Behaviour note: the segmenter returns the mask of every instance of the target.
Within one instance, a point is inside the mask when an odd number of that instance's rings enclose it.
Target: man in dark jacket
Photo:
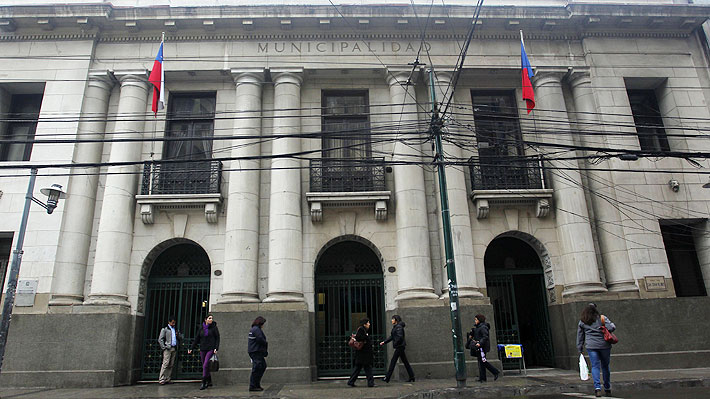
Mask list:
[[[486,353],[490,351],[490,344],[489,335],[490,325],[485,322],[485,315],[479,314],[474,317],[475,325],[471,332],[469,333],[466,345],[471,351],[471,355],[476,357],[479,365],[479,381],[482,383],[487,381],[486,370],[487,368],[494,376],[494,380],[498,379],[500,375],[500,371],[498,370],[487,361],[486,357]]]
[[[390,337],[379,344],[382,346],[392,341],[393,343],[394,352],[386,375],[382,380],[389,383],[392,374],[396,365],[398,359],[400,357],[407,371],[409,377],[408,382],[414,382],[415,380],[414,373],[409,363],[405,353],[405,349],[406,345],[404,328],[405,324],[399,315],[394,315],[391,320],[393,326]]]
[[[248,353],[251,359],[252,365],[252,370],[250,378],[250,382],[249,391],[264,391],[260,384],[267,366],[265,359],[268,355],[268,343],[262,329],[266,319],[260,316],[258,316],[253,322],[248,337]]]

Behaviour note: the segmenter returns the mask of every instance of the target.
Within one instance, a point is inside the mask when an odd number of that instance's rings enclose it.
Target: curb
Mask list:
[[[520,387],[507,386],[493,387],[469,387],[461,389],[450,388],[427,390],[401,396],[398,399],[430,399],[469,398],[473,397],[482,398],[505,398],[526,395],[530,396],[543,395],[549,395],[578,392],[592,392],[591,383],[562,384],[552,383],[548,384],[528,385]],[[710,387],[710,378],[688,378],[684,379],[654,380],[626,381],[618,382],[613,384],[614,390],[627,391],[638,391],[659,389],[676,388]]]

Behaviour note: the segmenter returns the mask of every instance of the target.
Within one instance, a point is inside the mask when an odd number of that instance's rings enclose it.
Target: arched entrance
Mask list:
[[[336,377],[349,375],[352,369],[353,352],[347,344],[347,338],[357,329],[360,318],[369,317],[372,323],[371,334],[374,343],[384,339],[387,326],[385,322],[384,285],[381,260],[373,246],[365,240],[353,236],[339,238],[325,246],[317,258],[315,275],[316,341],[317,377]],[[385,373],[385,350],[378,345],[374,345],[375,355],[374,373]]]
[[[183,333],[185,338],[178,349],[177,361],[173,373],[173,379],[193,379],[202,377],[198,351],[188,355],[187,350],[194,340],[194,334],[208,311],[211,265],[207,253],[197,244],[185,240],[181,241],[161,244],[148,255],[154,257],[147,282],[141,379],[149,380],[158,378],[162,361],[162,352],[157,341],[160,330],[167,325],[167,317],[176,316],[178,330]]]
[[[526,367],[554,367],[554,354],[551,335],[545,283],[540,256],[531,245],[519,238],[510,236],[503,236],[495,239],[489,244],[484,257],[487,291],[494,309],[495,317],[496,339],[499,344],[512,343],[523,345]],[[502,359],[504,368],[518,368],[518,361]]]

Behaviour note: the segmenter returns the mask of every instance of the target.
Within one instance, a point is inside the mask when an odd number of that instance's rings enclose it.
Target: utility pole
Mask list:
[[[441,135],[442,135],[443,120],[441,119],[436,101],[436,97],[433,70],[429,69],[429,76],[432,104],[432,116],[430,128],[435,140],[435,162],[437,166],[440,195],[442,221],[447,273],[449,293],[450,313],[452,328],[452,337],[454,353],[454,362],[456,373],[457,387],[462,388],[466,386],[466,374],[465,355],[463,345],[462,328],[459,310],[459,300],[451,229],[447,185]]]

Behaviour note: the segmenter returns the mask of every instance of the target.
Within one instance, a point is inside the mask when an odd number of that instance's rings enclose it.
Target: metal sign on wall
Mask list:
[[[17,293],[15,301],[15,306],[20,307],[30,307],[34,305],[35,296],[37,292],[38,284],[38,280],[34,279],[29,279],[25,280],[19,280],[17,287]]]

